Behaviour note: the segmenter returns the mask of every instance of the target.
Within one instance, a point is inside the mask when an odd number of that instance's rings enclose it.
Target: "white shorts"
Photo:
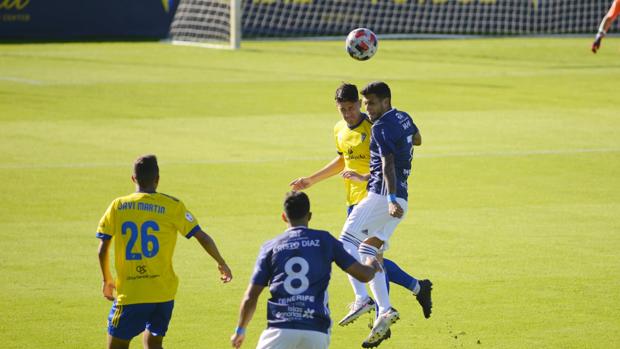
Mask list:
[[[376,237],[384,242],[382,249],[383,251],[387,250],[389,240],[400,221],[406,216],[408,208],[408,202],[401,198],[397,198],[398,203],[404,211],[402,218],[396,218],[389,215],[387,196],[370,192],[360,203],[355,206],[345,222],[342,233],[353,237],[357,242],[361,242],[371,237]]]
[[[290,329],[268,328],[262,332],[258,343],[256,349],[327,349],[329,346],[330,339],[328,334],[319,331],[303,330]]]

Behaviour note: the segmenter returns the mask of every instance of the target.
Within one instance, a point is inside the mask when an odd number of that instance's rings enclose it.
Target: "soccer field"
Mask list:
[[[181,281],[165,348],[227,348],[237,320],[239,304],[261,243],[286,229],[280,218],[281,202],[290,180],[316,170],[336,155],[331,128],[339,118],[333,99],[334,90],[343,80],[361,85],[380,78],[392,86],[393,106],[412,113],[425,141],[416,151],[410,186],[410,214],[398,228],[386,255],[414,275],[434,281],[434,313],[427,321],[412,294],[392,284],[392,304],[401,312],[401,320],[393,326],[393,336],[379,348],[620,348],[620,113],[616,98],[620,76],[620,39],[607,38],[599,55],[589,53],[590,39],[519,38],[513,39],[410,41],[381,41],[377,55],[368,62],[354,62],[344,51],[342,42],[247,42],[240,51],[220,51],[153,43],[20,44],[0,46],[0,271],[0,332],[5,348],[103,348],[110,303],[102,297],[95,234],[97,222],[112,199],[132,191],[131,162],[143,153],[157,153],[162,171],[159,191],[180,197],[213,237],[233,270],[234,282],[220,285],[215,264],[194,240],[178,239],[174,265]],[[338,236],[345,218],[344,190],[336,177],[309,189],[313,214],[312,226]],[[340,320],[354,296],[344,274],[335,266],[329,291],[333,320]],[[345,328],[333,327],[331,349],[358,348],[368,332],[369,316]],[[244,348],[253,348],[265,324],[265,291],[250,327]],[[141,348],[140,340],[134,340],[131,348]]]

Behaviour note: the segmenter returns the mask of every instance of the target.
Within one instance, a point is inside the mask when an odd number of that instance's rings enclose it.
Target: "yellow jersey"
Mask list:
[[[362,114],[363,118],[358,124],[351,127],[348,126],[345,120],[339,121],[334,127],[334,136],[338,153],[343,156],[345,164],[345,170],[352,170],[361,174],[368,174],[369,172],[371,130],[372,124],[366,115]],[[345,179],[344,181],[346,193],[347,206],[358,204],[367,194],[367,182],[362,182]]]
[[[117,304],[155,303],[173,300],[177,291],[178,279],[173,269],[172,260],[177,238],[177,232],[189,238],[201,229],[196,219],[179,199],[160,193],[149,193],[137,192],[114,200],[110,205],[100,221],[97,232],[98,239],[114,239],[114,263],[116,275]]]

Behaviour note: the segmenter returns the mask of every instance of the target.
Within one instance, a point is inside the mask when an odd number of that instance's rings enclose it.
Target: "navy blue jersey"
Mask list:
[[[411,163],[413,156],[413,137],[418,131],[417,127],[410,116],[407,113],[394,109],[387,112],[373,124],[370,146],[370,178],[368,184],[368,191],[383,195],[388,195],[388,189],[383,177],[381,157],[390,154],[394,154],[394,158],[396,182],[396,196],[406,200],[408,198],[407,179],[411,172]]]
[[[306,227],[292,227],[274,239],[267,242],[263,245],[259,254],[251,281],[254,285],[269,286],[271,297],[268,301],[267,308],[268,327],[292,329],[310,330],[328,333],[331,323],[329,313],[327,289],[331,274],[331,263],[335,262],[342,270],[349,268],[356,260],[344,250],[341,242],[336,239],[328,232],[310,229]]]

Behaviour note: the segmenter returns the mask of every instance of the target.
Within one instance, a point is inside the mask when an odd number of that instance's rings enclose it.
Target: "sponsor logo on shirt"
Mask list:
[[[192,221],[193,223],[194,219],[192,215],[190,214],[192,213],[186,212],[185,215],[186,220],[191,223]]]
[[[303,318],[312,319],[314,318],[315,309],[306,308],[302,316]]]

